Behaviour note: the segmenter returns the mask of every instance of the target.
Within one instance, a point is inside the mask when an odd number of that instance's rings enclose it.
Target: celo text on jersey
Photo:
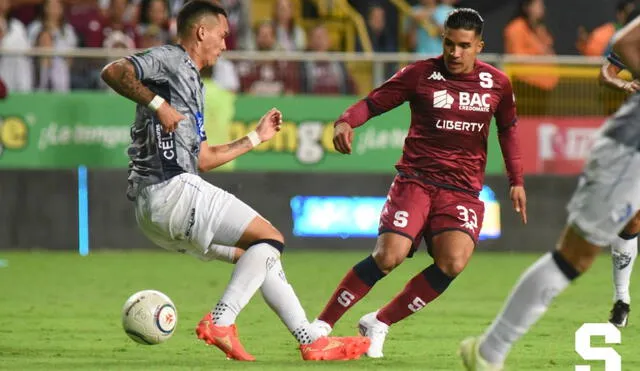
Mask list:
[[[174,136],[173,132],[166,133],[162,129],[160,124],[156,123],[155,127],[156,135],[158,146],[164,159],[171,161],[176,157]]]
[[[438,119],[435,124],[436,128],[440,129],[458,131],[477,132],[481,132],[485,125],[484,123],[470,122],[462,121],[446,120]]]

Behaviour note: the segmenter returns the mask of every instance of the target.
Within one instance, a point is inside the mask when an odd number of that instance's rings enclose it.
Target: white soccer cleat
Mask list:
[[[321,320],[317,319],[315,319],[311,324],[311,326],[315,333],[319,335],[318,337],[329,336],[332,330],[332,327],[327,323]]]
[[[466,370],[469,371],[502,371],[503,369],[502,365],[497,365],[491,364],[482,357],[479,352],[479,347],[482,337],[469,337],[461,342],[458,353],[461,358]]]
[[[363,336],[367,337],[372,341],[366,355],[371,358],[380,358],[384,357],[383,352],[383,347],[386,336],[388,332],[389,326],[376,318],[377,312],[373,312],[363,316],[359,321],[359,333]]]

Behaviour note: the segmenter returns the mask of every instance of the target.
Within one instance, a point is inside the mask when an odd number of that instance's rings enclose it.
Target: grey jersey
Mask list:
[[[127,58],[134,66],[137,77],[147,87],[166,101],[187,119],[180,123],[174,133],[165,133],[156,115],[147,106],[137,105],[136,116],[131,131],[132,143],[127,151],[130,158],[129,171],[129,188],[127,194],[130,199],[135,199],[140,189],[146,186],[162,182],[182,173],[198,174],[198,157],[200,145],[206,138],[203,124],[204,104],[204,89],[198,70],[184,49],[178,45],[167,45],[153,48]]]
[[[606,120],[601,130],[601,134],[627,146],[640,150],[640,93],[636,93],[629,97],[613,116]]]

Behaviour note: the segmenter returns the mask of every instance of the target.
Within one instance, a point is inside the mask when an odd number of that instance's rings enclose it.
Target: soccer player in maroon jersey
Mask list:
[[[367,121],[408,101],[411,109],[411,123],[401,158],[396,166],[397,174],[391,186],[380,219],[379,235],[373,253],[353,267],[342,280],[315,323],[328,334],[342,315],[368,293],[375,283],[386,276],[408,256],[413,254],[423,237],[435,262],[412,278],[397,296],[377,312],[367,314],[359,320],[360,332],[371,339],[371,346],[367,354],[371,357],[382,357],[382,347],[389,326],[418,311],[443,293],[457,275],[463,271],[476,245],[484,216],[484,204],[478,197],[484,181],[490,120],[495,116],[500,143],[510,182],[510,196],[515,209],[526,224],[526,200],[517,134],[515,101],[510,82],[503,72],[475,58],[483,47],[482,34],[483,20],[476,10],[464,8],[451,11],[445,23],[442,56],[413,63],[404,68],[362,100],[347,109],[335,123],[334,146],[342,154],[350,154],[355,129]]]

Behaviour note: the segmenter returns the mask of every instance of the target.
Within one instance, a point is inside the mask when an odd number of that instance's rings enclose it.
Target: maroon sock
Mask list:
[[[433,264],[411,279],[407,284],[402,292],[398,294],[395,298],[380,310],[377,315],[377,319],[386,324],[391,325],[407,317],[421,309],[440,295],[449,285],[453,279],[444,274],[435,264]]]
[[[333,327],[338,320],[354,305],[368,293],[376,282],[384,277],[384,273],[378,268],[372,256],[369,256],[351,269],[342,280],[335,291],[318,318]]]

